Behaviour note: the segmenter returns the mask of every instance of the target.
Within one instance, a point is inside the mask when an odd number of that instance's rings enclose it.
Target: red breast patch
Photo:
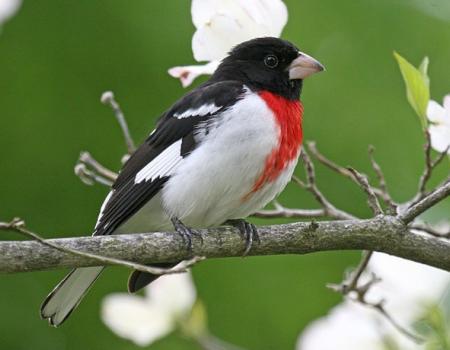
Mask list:
[[[253,193],[257,191],[267,183],[276,180],[280,173],[284,170],[288,163],[296,158],[303,138],[302,127],[303,106],[299,100],[289,100],[285,98],[267,91],[263,91],[258,94],[266,103],[274,114],[275,120],[279,129],[279,140],[278,144],[267,157],[264,168],[261,174],[255,182],[251,191],[243,197],[244,202]]]

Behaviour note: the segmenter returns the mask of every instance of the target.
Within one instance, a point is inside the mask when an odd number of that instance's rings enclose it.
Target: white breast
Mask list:
[[[202,138],[201,145],[194,150],[191,154],[181,161],[162,190],[162,204],[169,214],[177,217],[187,225],[195,227],[218,225],[231,218],[243,217],[265,205],[269,201],[285,186],[291,175],[296,162],[285,171],[286,175],[280,180],[270,184],[245,202],[241,200],[249,192],[264,168],[267,157],[278,144],[279,129],[272,112],[258,95],[248,91],[245,97],[219,117],[215,128],[210,129],[207,135],[197,135]]]

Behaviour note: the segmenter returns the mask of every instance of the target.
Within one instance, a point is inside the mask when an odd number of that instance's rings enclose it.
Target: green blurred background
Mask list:
[[[137,140],[142,140],[152,128],[157,117],[185,92],[178,81],[168,76],[167,69],[173,66],[194,63],[191,50],[192,26],[189,1],[112,0],[80,1],[26,0],[18,13],[2,29],[0,40],[0,219],[7,220],[15,216],[25,218],[30,228],[49,237],[85,235],[92,230],[100,204],[108,190],[100,185],[86,187],[73,173],[73,166],[81,150],[87,150],[111,168],[117,169],[125,149],[120,132],[109,109],[99,103],[99,97],[104,90],[113,90],[127,115],[131,131]],[[417,65],[426,54],[431,58],[430,70],[432,98],[441,102],[442,96],[450,91],[450,2],[446,0],[427,1],[395,0],[304,0],[288,1],[289,21],[283,35],[326,65],[328,71],[306,81],[302,99],[305,106],[305,135],[307,140],[316,140],[321,150],[334,160],[372,174],[367,157],[367,144],[375,144],[377,158],[384,169],[395,199],[405,200],[414,193],[422,165],[422,136],[418,119],[406,101],[403,82],[392,55],[394,49]],[[341,298],[324,287],[326,283],[339,281],[345,269],[358,261],[359,252],[330,252],[303,256],[287,256],[209,260],[195,267],[193,271],[199,295],[207,306],[210,328],[215,335],[249,349],[292,349],[298,334],[307,323],[322,315]],[[51,271],[0,276],[0,349],[52,350],[57,349],[137,349],[135,345],[114,335],[99,319],[100,300],[111,291],[124,291],[128,270],[110,267],[67,323],[59,329],[53,329],[39,319],[38,310],[41,301],[66,271]],[[337,206],[361,216],[369,216],[363,195],[349,182],[318,166],[318,180],[321,187]],[[281,202],[286,205],[312,208],[316,206],[311,196],[290,185],[282,195]],[[190,341],[174,335],[157,342],[153,349],[197,349]],[[450,206],[448,201],[432,211],[430,219],[448,216]],[[438,172],[435,181],[449,172],[448,161]],[[255,220],[259,225],[270,221]],[[12,233],[4,238],[17,238]]]

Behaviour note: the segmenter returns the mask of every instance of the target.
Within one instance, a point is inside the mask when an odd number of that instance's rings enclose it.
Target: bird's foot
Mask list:
[[[260,244],[260,238],[256,226],[242,219],[232,219],[234,220],[229,220],[225,223],[237,228],[240,232],[242,238],[245,239],[245,249],[243,255],[246,256],[250,251],[253,245],[254,240]]]
[[[196,236],[200,238],[202,245],[203,243],[203,238],[201,234],[184,225],[178,218],[174,217],[175,218],[171,218],[172,223],[176,231],[183,239],[186,245],[186,247],[190,254],[192,254],[192,236]]]

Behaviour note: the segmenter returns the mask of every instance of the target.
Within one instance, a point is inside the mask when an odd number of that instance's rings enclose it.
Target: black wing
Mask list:
[[[102,208],[98,222],[95,229],[94,235],[106,235],[111,234],[149,201],[163,186],[170,177],[167,173],[158,174],[158,167],[165,161],[164,157],[167,153],[169,157],[185,157],[197,146],[194,137],[195,129],[206,124],[232,105],[242,96],[244,89],[242,83],[231,81],[224,81],[211,84],[206,84],[190,92],[177,102],[165,113],[160,118],[155,129],[139,148],[135,151],[124,165],[112,187],[112,192]],[[177,159],[171,159],[170,162],[176,163]]]

